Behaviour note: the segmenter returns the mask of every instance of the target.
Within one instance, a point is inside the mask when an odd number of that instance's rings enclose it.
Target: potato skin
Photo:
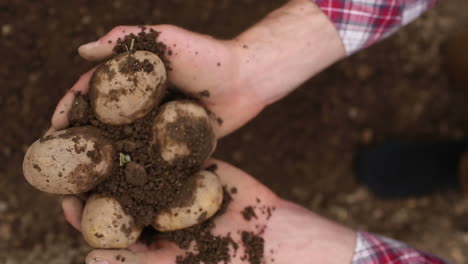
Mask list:
[[[170,165],[179,159],[185,159],[200,165],[209,158],[210,155],[214,152],[217,142],[209,115],[205,108],[196,102],[191,100],[180,100],[169,102],[163,105],[154,120],[153,125],[153,136],[151,146],[152,152]]]
[[[190,181],[186,184],[192,184],[193,192],[190,197],[184,197],[184,201],[180,201],[181,196],[175,199],[176,203],[170,208],[163,211],[156,216],[153,223],[153,227],[159,231],[164,232],[173,231],[187,228],[194,225],[201,223],[210,218],[218,211],[222,203],[223,197],[223,191],[221,183],[217,175],[209,171],[200,171],[192,177],[194,177],[193,181]]]
[[[142,228],[136,226],[133,218],[125,213],[120,205],[115,199],[94,194],[89,198],[85,206],[82,217],[81,226],[83,236],[90,246],[97,248],[102,248],[106,249],[115,248],[115,249],[126,248],[136,242],[142,231]]]
[[[165,92],[167,79],[165,66],[161,59],[156,55],[150,52],[144,51],[136,51],[121,54],[106,62],[97,68],[90,80],[89,93],[92,109],[97,119],[104,123],[112,125],[122,125],[129,124],[149,113],[161,100]]]
[[[104,137],[99,129],[91,127],[78,127],[64,130],[40,139],[30,146],[25,156],[23,163],[23,172],[26,179],[30,184],[36,188],[45,192],[57,194],[76,194],[86,192],[93,188],[107,177],[108,177],[112,169],[115,152],[109,141]]]

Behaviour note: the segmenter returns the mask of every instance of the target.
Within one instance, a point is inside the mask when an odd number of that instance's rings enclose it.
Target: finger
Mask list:
[[[231,193],[232,201],[227,208],[228,213],[224,213],[215,219],[215,228],[211,231],[216,235],[225,235],[231,232],[234,239],[240,239],[238,233],[232,231],[232,223],[242,223],[242,229],[246,231],[260,231],[272,216],[273,211],[281,200],[271,191],[268,188],[246,173],[224,162],[216,160],[210,160],[218,166],[215,172],[219,177],[223,185],[227,187],[227,192]],[[255,215],[255,220],[246,222],[244,216],[241,212],[247,208],[245,207],[250,207],[254,209]],[[236,192],[231,192],[234,187]]]
[[[64,212],[65,218],[69,224],[70,224],[76,229],[81,232],[81,220],[83,208],[83,202],[79,199],[75,197],[70,195],[65,197],[62,202],[62,208]]]
[[[68,114],[71,108],[74,101],[75,96],[76,92],[87,93],[89,86],[89,81],[95,69],[94,67],[93,69],[82,75],[72,88],[68,91],[58,104],[52,117],[52,127],[56,130],[61,130],[69,126]]]
[[[225,86],[225,81],[233,79],[231,76],[235,74],[234,67],[234,57],[232,54],[230,46],[224,41],[217,40],[209,36],[196,33],[171,25],[159,25],[146,27],[160,32],[158,41],[163,42],[168,48],[165,55],[170,62],[170,66],[173,70],[168,72],[170,81],[175,85],[186,92],[196,95],[202,92],[208,92],[211,96],[218,91],[215,89],[221,85]],[[84,58],[90,60],[100,60],[112,55],[115,44],[119,38],[123,38],[130,33],[136,34],[143,30],[138,26],[120,26],[115,28],[97,41],[82,45],[78,50],[80,55]],[[204,99],[209,99],[207,95]]]
[[[45,132],[44,137],[52,134],[56,133],[57,131],[55,128],[51,127],[46,131],[46,134]]]
[[[242,205],[246,203],[250,204],[256,201],[258,197],[273,202],[279,199],[276,195],[265,186],[254,178],[243,171],[225,162],[213,159],[212,159],[206,163],[209,164],[216,164],[218,168],[214,171],[219,177],[223,185],[227,186],[230,192],[232,188],[236,188],[236,199],[239,203],[238,204]]]
[[[116,45],[118,38],[123,39],[126,35],[133,34],[137,35],[142,30],[140,26],[117,26],[110,31],[99,39],[95,41],[81,45],[78,49],[79,55],[83,58],[90,61],[97,61],[105,59],[113,54],[113,50]]]
[[[86,264],[120,264],[124,263],[129,264],[145,264],[145,253],[138,253],[126,250],[95,250],[90,252],[86,258]]]
[[[164,248],[155,249],[151,249],[143,252],[136,252],[128,250],[95,250],[89,253],[86,259],[86,264],[123,264],[121,263],[130,264],[152,264],[156,263],[161,264],[171,264],[175,263],[177,255],[183,254],[182,250],[176,250],[173,248],[168,248],[164,247]]]

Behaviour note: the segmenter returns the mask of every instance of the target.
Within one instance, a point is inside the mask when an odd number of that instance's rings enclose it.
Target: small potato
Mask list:
[[[216,145],[216,139],[213,128],[210,121],[210,117],[204,107],[193,101],[187,100],[172,101],[163,105],[155,119],[153,125],[152,151],[166,162],[172,164],[179,159],[183,159],[195,165],[201,165],[214,152]]]
[[[161,59],[156,55],[150,52],[144,51],[136,51],[122,54],[108,61],[97,68],[90,81],[89,93],[92,108],[97,119],[104,123],[112,125],[119,125],[130,124],[135,120],[141,118],[150,112],[161,100],[165,92],[167,75],[165,67]]]
[[[89,191],[106,178],[111,172],[113,163],[114,151],[112,146],[99,129],[91,127],[79,127],[77,128],[70,128],[42,138],[31,145],[26,154],[23,163],[23,172],[26,179],[31,185],[38,189],[49,193],[62,194],[76,194]]]
[[[85,240],[94,248],[103,248],[107,249],[112,248],[126,248],[136,242],[142,231],[142,228],[136,226],[133,218],[125,213],[120,205],[115,199],[98,195],[93,195],[88,200],[84,209],[81,222],[82,233]]]
[[[153,225],[153,227],[159,231],[164,232],[179,230],[198,224],[212,217],[220,208],[223,198],[223,191],[221,183],[217,175],[209,171],[201,171],[195,175],[186,183],[182,192],[175,200],[176,201],[170,208],[163,211],[156,216]]]

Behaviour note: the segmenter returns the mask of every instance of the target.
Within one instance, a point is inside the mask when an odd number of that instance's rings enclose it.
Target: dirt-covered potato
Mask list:
[[[179,159],[184,159],[191,163],[202,164],[213,152],[216,146],[216,139],[209,115],[204,107],[194,101],[188,100],[181,100],[179,101],[172,101],[163,105],[155,119],[153,125],[153,137],[151,146],[153,153],[161,158],[170,164]]]
[[[209,171],[201,171],[192,177],[184,186],[183,190],[175,200],[174,204],[170,208],[163,211],[156,216],[153,225],[154,228],[162,232],[173,231],[183,229],[200,223],[212,217],[220,208],[223,198],[223,191],[221,183],[217,175]]]
[[[115,199],[98,195],[93,195],[88,199],[83,212],[81,223],[81,229],[83,236],[90,246],[97,248],[126,248],[136,242],[142,231],[142,227],[137,227],[133,218],[125,213],[120,205]]]
[[[119,125],[130,124],[135,120],[141,118],[147,114],[162,100],[166,86],[166,69],[161,59],[153,53],[145,51],[131,51],[117,56],[98,67],[90,81],[89,93],[92,109],[97,119],[104,123],[114,125]]]
[[[89,191],[108,176],[112,168],[112,161],[115,154],[112,146],[99,129],[91,127],[79,127],[66,129],[38,140],[30,146],[25,156],[23,163],[23,172],[26,179],[31,185],[40,190],[51,193],[60,194],[76,194]]]

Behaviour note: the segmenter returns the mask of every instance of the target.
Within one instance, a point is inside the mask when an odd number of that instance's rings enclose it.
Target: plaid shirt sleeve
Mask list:
[[[387,263],[396,264],[449,264],[449,263],[438,258],[414,249],[403,243],[387,238],[363,232],[357,232],[357,242],[352,264],[383,264]]]
[[[350,55],[361,49],[365,48],[390,35],[399,29],[412,21],[428,9],[434,6],[437,0],[314,0],[315,2],[336,26],[345,46],[347,54]]]

